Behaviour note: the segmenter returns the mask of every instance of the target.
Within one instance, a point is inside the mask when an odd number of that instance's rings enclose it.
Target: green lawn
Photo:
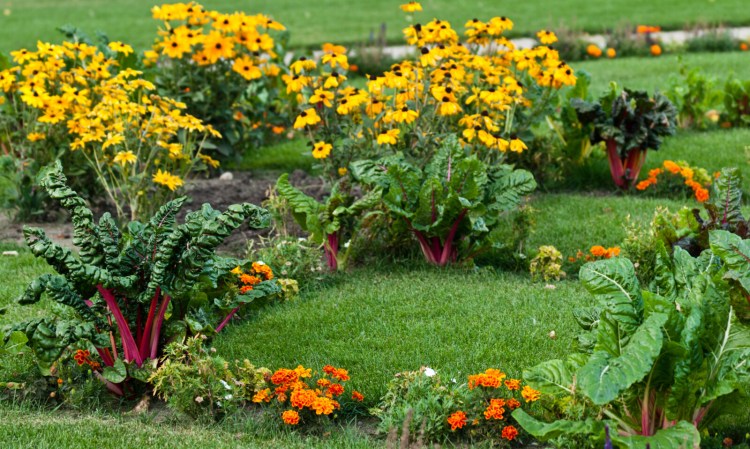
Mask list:
[[[510,17],[516,23],[515,34],[530,34],[547,27],[554,28],[563,25],[595,32],[614,27],[626,20],[631,24],[647,24],[680,29],[687,23],[750,24],[750,9],[743,0],[613,0],[606,2],[594,2],[583,0],[535,0],[511,2],[504,0],[480,0],[467,7],[467,3],[448,0],[423,0],[424,11],[415,16],[416,21],[427,21],[435,17],[448,20],[457,28],[462,29],[463,23],[475,16],[482,19],[503,15]],[[59,38],[54,28],[69,23],[88,30],[91,35],[100,30],[106,32],[111,38],[127,41],[140,50],[150,45],[155,34],[156,23],[150,17],[150,8],[159,2],[152,0],[0,0],[0,51],[6,52],[12,49],[34,45],[38,39],[55,41]],[[291,42],[294,46],[319,44],[329,41],[348,43],[365,41],[371,32],[386,23],[388,39],[394,42],[401,42],[401,29],[410,23],[398,6],[406,0],[373,1],[367,0],[322,0],[313,2],[301,0],[259,0],[251,2],[209,0],[201,2],[207,7],[229,12],[240,9],[252,13],[263,12],[286,24],[291,31]]]
[[[604,59],[599,60],[575,62],[570,64],[577,70],[586,70],[592,77],[592,89],[595,94],[601,93],[608,89],[610,81],[614,81],[621,87],[652,91],[657,90],[664,91],[668,89],[674,80],[682,79],[679,74],[680,65],[683,64],[690,68],[700,68],[707,74],[717,78],[722,86],[728,76],[732,74],[742,79],[750,79],[750,52],[734,52],[730,53],[689,53],[681,55],[670,54],[659,57]]]

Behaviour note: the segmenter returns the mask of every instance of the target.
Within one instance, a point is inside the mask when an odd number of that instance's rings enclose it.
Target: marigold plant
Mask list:
[[[619,256],[621,252],[621,248],[617,246],[607,248],[600,245],[594,245],[589,249],[588,253],[578,250],[575,256],[568,257],[568,262],[574,263],[580,261],[590,262],[590,261],[606,259]]]
[[[267,387],[257,392],[253,398],[253,402],[260,404],[271,404],[285,410],[281,413],[282,422],[290,426],[296,426],[302,423],[309,423],[324,416],[335,417],[337,412],[341,407],[341,401],[346,399],[346,394],[351,395],[351,400],[359,402],[363,401],[365,396],[353,389],[348,394],[346,383],[351,379],[347,370],[329,365],[324,366],[321,373],[313,373],[312,369],[300,365],[293,369],[280,368],[267,378]]]
[[[541,393],[524,384],[520,379],[508,378],[505,372],[498,369],[490,368],[481,373],[468,376],[468,386],[470,393],[465,402],[462,409],[456,411],[448,417],[447,422],[453,432],[461,431],[472,436],[480,436],[499,439],[502,446],[507,446],[519,438],[519,428],[510,413],[526,404],[533,403],[540,399]]]
[[[650,170],[646,179],[639,182],[636,186],[637,190],[644,191],[655,185],[663,188],[660,190],[675,191],[684,191],[686,186],[689,188],[691,193],[697,201],[703,203],[709,199],[709,192],[708,188],[712,182],[712,178],[705,169],[690,167],[685,161],[676,161],[667,160],[662,163],[662,168],[657,168]],[[658,183],[661,176],[663,183]]]
[[[303,131],[310,140],[314,157],[320,160],[328,177],[335,180],[351,161],[402,152],[410,162],[423,166],[431,159],[442,137],[453,133],[461,135],[464,148],[486,161],[501,161],[510,153],[520,153],[528,149],[525,141],[529,127],[547,113],[551,101],[561,87],[575,84],[576,78],[572,68],[559,58],[558,52],[544,44],[528,49],[519,49],[503,34],[513,28],[513,22],[506,17],[495,17],[487,21],[473,20],[466,23],[463,40],[449,22],[435,19],[425,24],[415,24],[403,30],[407,44],[414,48],[414,57],[398,62],[382,75],[369,74],[364,88],[355,87],[347,82],[349,66],[346,47],[326,43],[319,58],[302,57],[290,64],[291,73],[284,76],[287,92],[296,95],[300,106],[293,128]],[[555,42],[554,34],[544,35],[547,43]]]
[[[218,163],[209,156],[201,153],[200,143],[208,133],[217,133],[193,116],[184,113],[184,104],[152,94],[154,85],[140,76],[141,72],[131,69],[120,69],[117,60],[107,56],[97,48],[88,44],[67,42],[57,45],[39,42],[35,52],[24,49],[11,53],[16,65],[0,73],[0,86],[13,104],[29,112],[25,117],[32,119],[24,125],[25,138],[34,145],[43,145],[48,135],[53,139],[48,145],[62,144],[79,153],[122,218],[127,215],[132,219],[154,212],[148,208],[172,198],[192,170],[209,165],[214,166]],[[116,52],[133,52],[130,47],[117,41],[109,45]],[[18,155],[21,165],[29,154],[20,149]]]
[[[279,97],[279,63],[285,52],[285,27],[280,23],[262,14],[248,14],[243,12],[223,13],[206,9],[196,2],[164,4],[152,9],[153,18],[162,22],[152,49],[145,52],[145,62],[154,68],[156,84],[160,92],[185,103],[188,111],[215,127],[223,138],[212,140],[223,157],[239,157],[248,145],[259,146],[276,136],[286,133],[286,117],[280,113],[286,102]]]

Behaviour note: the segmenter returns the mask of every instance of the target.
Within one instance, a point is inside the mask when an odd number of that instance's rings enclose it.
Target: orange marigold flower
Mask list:
[[[355,391],[352,392],[352,399],[356,401],[361,402],[364,400],[364,396],[359,392],[355,390]]]
[[[709,198],[709,194],[708,190],[703,188],[700,188],[695,190],[695,197],[697,201],[702,203],[703,202],[707,201]]]
[[[508,379],[504,382],[506,387],[510,390],[519,390],[520,388],[521,381],[517,379]]]
[[[325,365],[323,368],[324,373],[331,375],[332,374],[336,371],[336,368],[331,365]]]
[[[344,393],[344,387],[340,384],[338,384],[334,383],[333,385],[332,383],[328,389],[328,394],[332,395],[333,396],[338,396]]]
[[[240,288],[240,293],[243,294],[248,293],[246,292],[251,291],[253,290],[253,286],[249,285],[245,285]]]
[[[541,393],[538,391],[533,389],[527,385],[528,386],[524,386],[522,392],[521,391],[522,396],[526,402],[534,402],[538,400],[541,396]]]
[[[331,381],[327,379],[323,378],[322,378],[317,381],[317,385],[322,388],[326,388],[331,385]]]
[[[667,170],[673,174],[675,174],[680,173],[681,169],[681,167],[676,163],[670,160],[667,160],[663,162],[663,167]]]
[[[290,398],[290,402],[292,406],[301,409],[307,407],[312,407],[313,404],[318,398],[317,394],[314,391],[306,389],[299,389],[292,392]]]
[[[339,368],[334,371],[331,375],[335,378],[341,381],[346,381],[350,380],[350,378],[348,374],[348,371],[342,368]]]
[[[647,179],[642,181],[641,181],[636,185],[636,189],[642,191],[646,189],[651,185],[653,184],[652,179]]]
[[[299,422],[300,418],[298,412],[297,412],[293,410],[288,410],[284,412],[283,411],[282,418],[283,422],[289,425],[297,425]]]
[[[662,50],[660,46],[658,44],[654,44],[650,46],[650,51],[653,56],[659,56],[662,54]]]
[[[252,398],[252,402],[257,403],[265,402],[269,402],[271,399],[270,389],[267,388],[257,392]]]
[[[521,405],[520,401],[519,401],[514,398],[512,398],[508,400],[506,404],[507,406],[511,411],[515,409],[520,407]]]
[[[506,376],[506,374],[497,369],[490,368],[483,373],[469,376],[469,389],[472,389],[476,387],[481,387],[496,388],[500,387],[502,381]]]
[[[621,249],[616,246],[614,247],[607,248],[605,256],[607,259],[618,256],[620,255]]]
[[[278,385],[295,382],[297,381],[299,377],[297,373],[294,370],[284,369],[283,368],[278,370],[272,375],[271,380],[272,384]]]
[[[501,435],[504,439],[511,441],[516,438],[518,434],[518,430],[513,426],[507,426],[503,428]]]
[[[242,274],[241,276],[240,274],[240,280],[243,284],[250,285],[256,285],[258,284],[262,281],[259,277],[246,274]]]
[[[598,257],[602,257],[606,256],[607,252],[607,249],[600,245],[595,245],[590,248],[590,252],[592,256]]]
[[[448,424],[451,426],[451,430],[454,431],[457,429],[460,429],[464,427],[467,421],[466,414],[462,411],[457,411],[450,416],[447,420]]]
[[[337,409],[338,403],[331,399],[324,397],[317,397],[313,403],[311,407],[316,413],[318,415],[328,415],[332,413],[335,407]]]
[[[504,409],[505,399],[492,399],[488,407],[484,412],[485,419],[489,420],[493,419],[498,420],[504,420],[505,407]]]

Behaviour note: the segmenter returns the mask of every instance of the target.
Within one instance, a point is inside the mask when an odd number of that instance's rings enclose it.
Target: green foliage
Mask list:
[[[594,103],[578,99],[571,100],[582,126],[592,126],[591,143],[614,141],[617,145],[617,150],[620,158],[625,159],[631,151],[658,150],[664,136],[673,135],[677,111],[667,97],[657,92],[651,98],[646,91],[634,91],[627,89],[621,91],[613,84],[609,92]]]
[[[240,293],[235,268],[248,266],[251,262],[216,256],[215,251],[225,238],[246,221],[255,229],[269,225],[269,215],[265,210],[251,204],[232,205],[222,214],[205,203],[200,210],[188,213],[184,224],[178,225],[175,217],[187,198],[178,198],[161,207],[147,223],[132,221],[121,232],[109,214],[104,214],[97,224],[82,198],[66,185],[59,163],[43,170],[41,185],[70,212],[74,229],[73,242],[79,249],[78,254],[51,241],[41,229],[25,228],[24,234],[32,253],[48,262],[58,274],[44,274],[32,282],[18,300],[20,304],[36,304],[45,294],[51,300],[69,308],[70,313],[45,315],[13,325],[11,329],[24,332],[41,365],[50,366],[71,344],[93,345],[106,367],[102,374],[114,392],[120,389],[116,385],[128,375],[134,376],[146,359],[156,359],[165,342],[198,332],[211,334],[226,310],[270,297],[281,291],[274,281],[264,281],[245,293]]]
[[[288,179],[288,174],[284,174],[277,180],[276,189],[279,196],[287,202],[292,215],[296,221],[309,236],[310,240],[315,243],[324,245],[327,264],[330,270],[345,269],[351,246],[351,240],[357,237],[359,228],[364,221],[378,212],[372,210],[380,202],[381,194],[381,189],[375,188],[357,199],[350,193],[350,187],[345,180],[339,181],[324,202],[320,202],[291,185]],[[339,251],[343,243],[345,250]]]
[[[724,112],[720,119],[723,125],[725,122],[731,126],[739,127],[740,126],[745,127],[750,126],[750,80],[743,81],[735,78],[731,78],[727,80],[724,89]]]
[[[519,207],[524,195],[532,192],[536,186],[533,176],[527,171],[514,169],[508,165],[488,165],[473,156],[467,156],[455,136],[450,136],[443,142],[434,156],[423,170],[405,161],[400,156],[388,157],[376,162],[359,160],[351,165],[353,176],[373,188],[384,188],[383,202],[391,215],[403,219],[417,238],[428,263],[442,265],[465,260],[493,248],[501,248],[505,242],[497,240],[501,216]]]
[[[256,368],[247,360],[231,364],[220,357],[212,355],[213,349],[207,350],[203,345],[206,336],[198,335],[183,341],[176,341],[166,346],[160,367],[152,373],[148,380],[153,386],[154,394],[167,401],[168,405],[172,408],[194,418],[206,417],[216,419],[224,417],[234,412],[240,407],[251,402],[253,395],[265,387],[266,383],[264,377],[272,373],[266,368]]]
[[[705,216],[698,208],[692,209],[683,208],[675,214],[661,213],[656,216],[651,226],[656,239],[664,243],[668,248],[675,247],[680,247],[696,257],[709,247],[709,236],[711,231],[722,230],[730,232],[741,238],[746,238],[750,230],[741,210],[743,199],[740,174],[738,168],[724,168],[717,179],[712,183],[709,200],[704,203]]]
[[[377,408],[371,409],[370,412],[379,419],[378,431],[383,434],[387,434],[394,429],[401,429],[408,420],[409,434],[413,435],[418,434],[423,437],[425,441],[448,441],[450,434],[450,427],[446,422],[452,412],[459,409],[465,403],[468,392],[464,385],[443,381],[439,374],[428,368],[424,368],[418,371],[410,371],[399,373],[389,382],[388,388]]]
[[[306,239],[300,239],[293,237],[274,236],[259,243],[252,241],[248,241],[247,257],[252,260],[268,260],[273,270],[277,275],[301,281],[309,280],[321,277],[323,269],[322,261],[323,255],[319,245],[312,243]]]
[[[530,262],[530,272],[533,280],[542,280],[546,282],[553,280],[558,281],[567,275],[562,269],[563,257],[559,250],[553,246],[540,246],[538,253]]]
[[[617,447],[628,448],[633,447],[670,448],[680,444],[693,448],[701,441],[698,432],[722,414],[732,413],[735,405],[747,400],[750,368],[745,365],[750,352],[750,328],[737,318],[738,297],[726,279],[742,279],[733,264],[744,263],[743,268],[750,272],[750,265],[741,257],[723,250],[731,246],[730,240],[740,241],[739,237],[724,231],[715,231],[710,234],[713,254],[706,252],[696,259],[677,246],[671,258],[662,244],[657,255],[654,278],[648,289],[642,291],[631,262],[623,257],[589,263],[581,268],[581,283],[597,298],[597,306],[576,313],[579,324],[584,330],[579,339],[579,353],[571,355],[567,361],[556,360],[544,363],[524,373],[524,378],[544,392],[583,401],[606,416],[613,431],[612,440]],[[548,425],[523,417],[517,417],[528,431],[539,438],[550,438],[558,434],[588,432],[599,439],[603,438],[603,428],[582,422]]]
[[[591,129],[590,143],[605,142],[607,150],[612,178],[617,186],[624,189],[633,185],[637,179],[646,157],[647,149],[658,150],[662,142],[662,137],[674,135],[677,111],[668,98],[657,92],[651,98],[646,91],[634,91],[627,89],[620,91],[613,82],[610,91],[597,102],[590,102],[574,98],[571,103],[576,112],[582,127]]]
[[[680,69],[681,78],[676,81],[665,94],[673,103],[678,112],[677,119],[678,126],[682,128],[695,128],[703,130],[713,126],[718,118],[718,113],[714,112],[716,121],[711,119],[709,112],[719,108],[722,104],[723,96],[722,91],[717,88],[715,80],[698,68],[689,69],[683,64]]]

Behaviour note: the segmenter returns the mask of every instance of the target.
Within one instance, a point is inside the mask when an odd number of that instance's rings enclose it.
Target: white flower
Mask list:
[[[225,389],[229,390],[233,389],[232,388],[228,383],[223,380],[220,380]]]
[[[432,377],[436,375],[436,371],[429,367],[426,367],[424,370],[424,375],[428,377]]]
[[[226,394],[224,398],[225,400],[229,400],[233,399],[233,395],[231,394]]]
[[[199,396],[195,398],[195,402],[200,404],[201,403],[202,403],[204,399],[200,396]]]
[[[348,242],[344,243],[343,247],[346,248],[348,248],[350,245],[350,241],[346,241]]]
[[[457,384],[457,381],[454,377],[453,379],[452,377],[451,382],[455,384],[456,382]]]

